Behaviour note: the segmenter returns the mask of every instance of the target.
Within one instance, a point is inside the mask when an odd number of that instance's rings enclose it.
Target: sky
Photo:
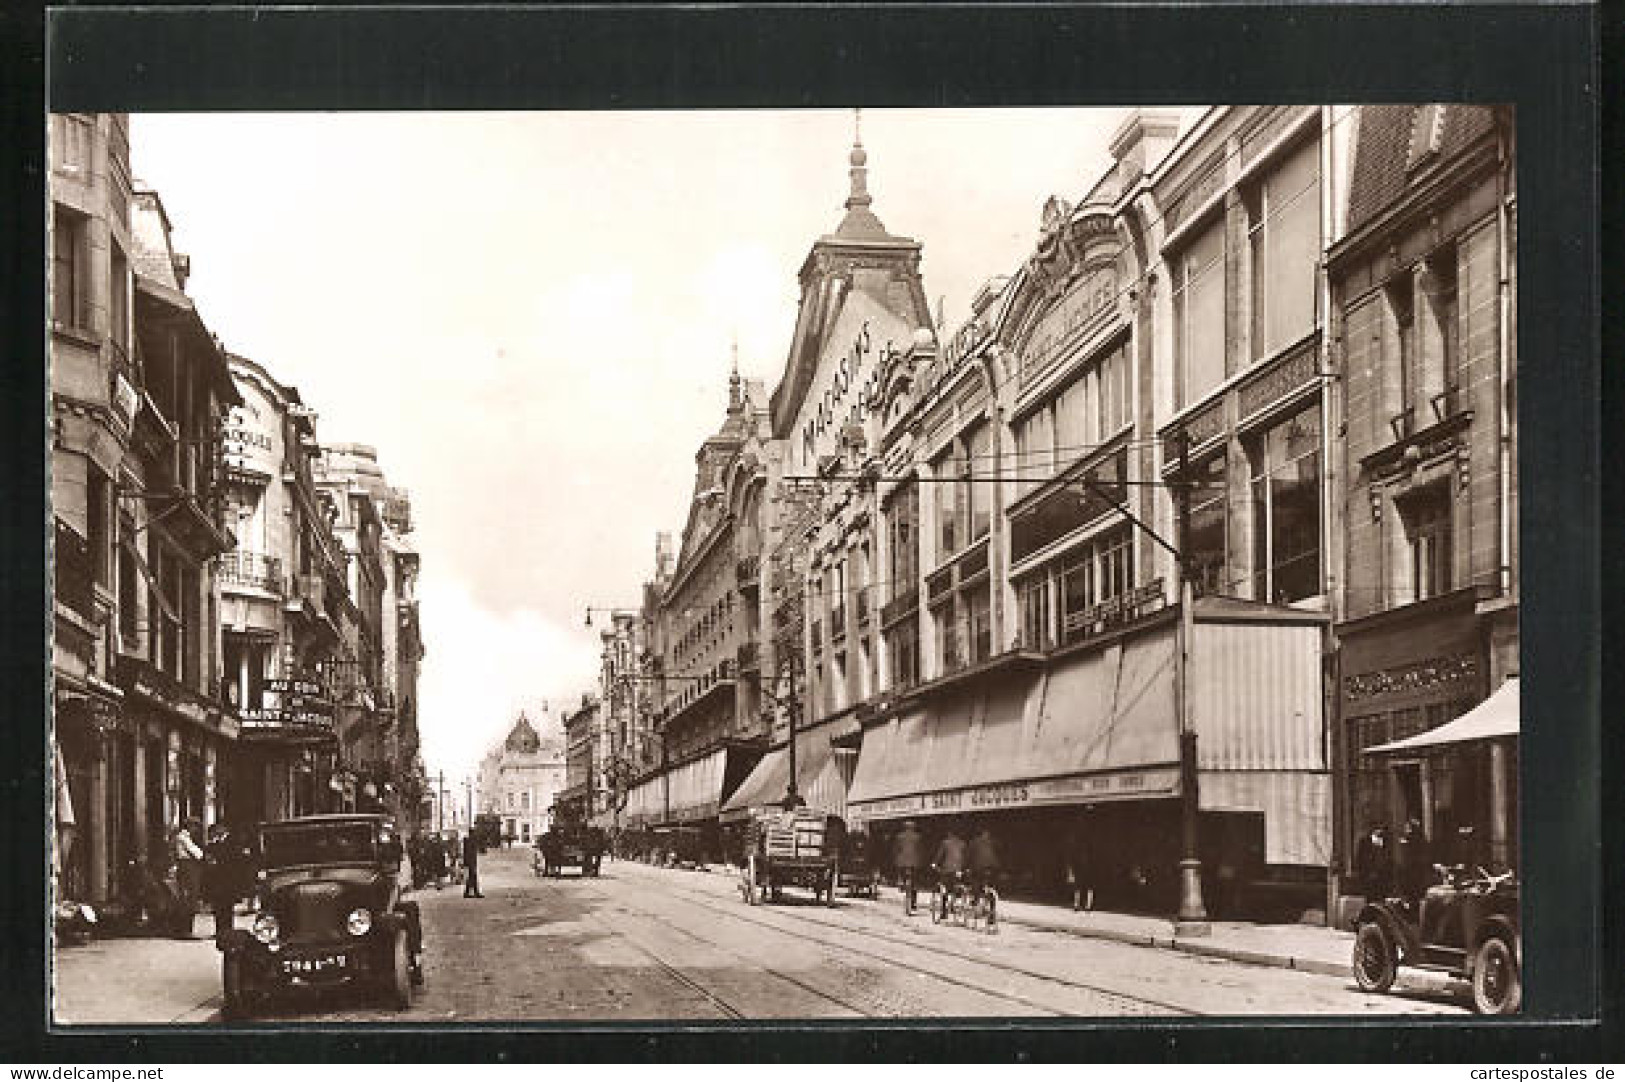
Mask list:
[[[695,450],[722,423],[733,342],[742,374],[777,386],[798,311],[798,270],[817,236],[833,231],[843,216],[855,116],[848,110],[795,111],[138,115],[131,118],[133,172],[159,193],[193,273],[186,289],[225,348],[261,363],[317,409],[320,440],[374,445],[390,483],[410,489],[422,566],[419,593],[426,651],[418,695],[423,756],[429,772],[465,777],[522,710],[556,733],[560,713],[596,687],[600,629],[584,626],[586,606],[635,607],[652,567],[656,531],[680,535],[693,487]],[[1110,165],[1108,139],[1126,113],[1118,108],[1029,110],[864,110],[860,121],[874,211],[891,232],[920,240],[926,295],[943,305],[950,334],[983,281],[1018,268],[1036,242],[1042,204],[1053,193],[1075,203]]]

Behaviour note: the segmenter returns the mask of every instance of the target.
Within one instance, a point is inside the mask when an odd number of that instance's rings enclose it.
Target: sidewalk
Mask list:
[[[1173,921],[1165,918],[1104,911],[1074,912],[1064,906],[1000,899],[1000,919],[1010,924],[1036,928],[1087,938],[1104,939],[1143,947],[1166,949],[1243,963],[1345,977],[1349,976],[1354,935],[1350,932],[1309,924],[1263,924],[1233,921],[1211,921],[1209,934],[1202,936],[1176,936]],[[719,865],[707,868],[710,873],[736,877],[739,873],[731,867]],[[882,900],[897,898],[896,888],[884,887]],[[1428,978],[1406,971],[1407,982]]]
[[[221,991],[220,957],[212,939],[213,918],[201,914],[194,925],[198,938],[187,940],[161,937],[99,938],[83,945],[62,947],[55,952],[54,985],[51,1021],[59,1025],[114,1025],[195,1024],[207,1021],[219,1008]]]

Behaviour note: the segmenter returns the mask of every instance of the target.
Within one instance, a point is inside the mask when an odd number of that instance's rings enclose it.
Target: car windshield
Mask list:
[[[265,867],[272,868],[311,864],[369,862],[377,859],[374,824],[365,822],[335,824],[284,825],[264,827],[261,831],[261,857]]]

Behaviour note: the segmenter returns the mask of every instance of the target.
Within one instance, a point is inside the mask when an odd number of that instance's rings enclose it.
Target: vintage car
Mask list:
[[[1365,991],[1385,992],[1393,985],[1401,965],[1443,973],[1471,982],[1474,1010],[1484,1014],[1515,1014],[1521,1003],[1521,940],[1518,885],[1511,873],[1492,874],[1481,868],[1435,866],[1441,882],[1426,891],[1418,903],[1397,897],[1368,903],[1359,911],[1353,955],[1353,974],[1358,985]]]
[[[421,982],[421,932],[416,902],[402,900],[399,882],[402,845],[388,817],[370,813],[313,816],[258,825],[253,847],[258,908],[250,929],[234,928],[218,941],[222,952],[223,1014],[228,1020],[244,1017],[269,996],[292,989],[349,987],[375,992],[397,1010],[410,1005],[411,987]]]

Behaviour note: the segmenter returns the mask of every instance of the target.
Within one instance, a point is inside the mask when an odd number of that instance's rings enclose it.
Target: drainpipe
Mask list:
[[[1515,197],[1507,192],[1506,148],[1501,142],[1501,166],[1498,178],[1499,195],[1497,217],[1498,275],[1498,348],[1499,408],[1498,467],[1500,484],[1499,551],[1498,584],[1503,598],[1511,593],[1511,568],[1510,557],[1512,525],[1510,508],[1512,480],[1510,474],[1512,416],[1507,393],[1511,339],[1510,325],[1511,307],[1509,238],[1511,208]]]

